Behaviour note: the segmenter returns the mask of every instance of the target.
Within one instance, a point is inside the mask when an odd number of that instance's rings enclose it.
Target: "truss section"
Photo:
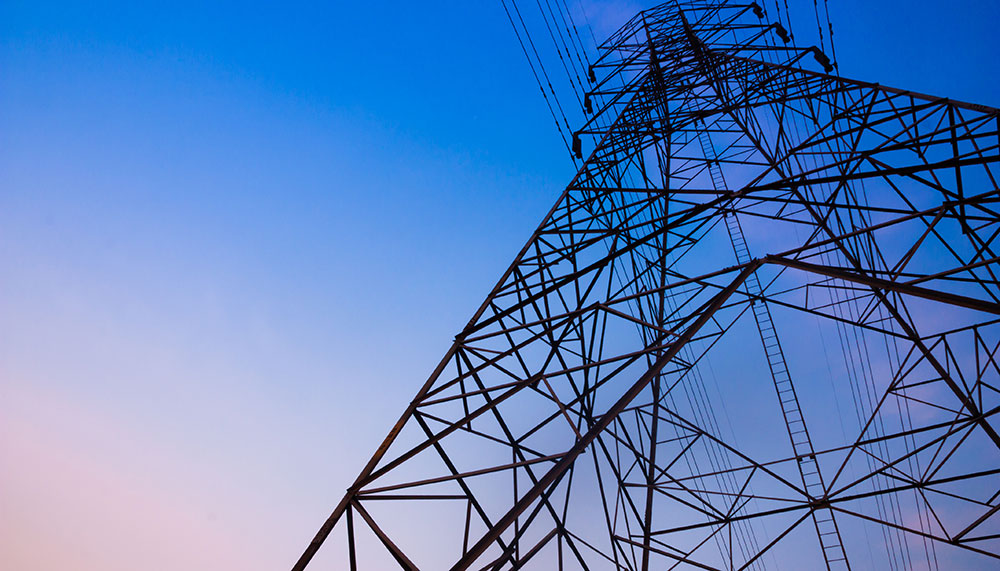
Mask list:
[[[1000,113],[996,109],[842,78],[819,50],[789,45],[786,32],[753,3],[673,2],[639,14],[603,44],[592,71],[593,114],[574,136],[585,163],[454,342],[294,568],[303,570],[325,541],[341,567],[425,569],[845,569],[962,568],[995,565],[1000,557],[1000,393],[1000,284],[998,280]]]

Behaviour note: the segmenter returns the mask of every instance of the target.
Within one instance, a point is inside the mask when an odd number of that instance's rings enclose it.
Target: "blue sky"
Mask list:
[[[149,569],[214,568],[271,569],[289,566],[570,177],[573,170],[498,2],[315,4],[43,2],[8,1],[0,4],[0,463],[0,567],[15,569],[133,569],[138,559]],[[1000,4],[984,0],[894,2],[830,0],[841,72],[848,76],[1000,107],[995,57],[1000,51]],[[600,36],[645,2],[585,3]]]

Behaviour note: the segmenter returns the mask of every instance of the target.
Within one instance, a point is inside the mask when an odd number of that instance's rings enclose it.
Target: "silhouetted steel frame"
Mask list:
[[[548,497],[582,451],[595,442],[597,438],[661,371],[731,297],[742,295],[738,288],[748,276],[764,265],[772,265],[853,283],[866,288],[892,315],[893,320],[902,332],[860,323],[850,324],[909,340],[923,357],[938,373],[969,413],[969,418],[956,420],[946,425],[949,430],[923,447],[924,449],[972,425],[978,425],[1000,449],[1000,437],[987,420],[1000,411],[996,409],[981,411],[976,404],[954,381],[923,338],[915,331],[889,298],[888,293],[916,297],[940,303],[1000,316],[1000,303],[983,300],[915,285],[936,276],[906,275],[901,270],[889,279],[869,274],[875,271],[866,268],[844,245],[842,241],[856,236],[871,235],[877,230],[905,220],[923,219],[926,215],[935,214],[935,222],[928,226],[929,233],[936,222],[950,213],[961,222],[963,232],[971,232],[969,221],[990,222],[990,214],[981,206],[997,202],[996,190],[977,196],[966,196],[961,177],[960,167],[1000,162],[1000,156],[995,152],[989,156],[979,149],[978,156],[959,157],[957,143],[963,137],[957,130],[954,109],[963,109],[995,116],[1000,144],[1000,112],[992,108],[948,100],[878,85],[850,80],[814,71],[747,58],[731,53],[723,53],[707,50],[708,57],[769,69],[792,75],[796,78],[809,77],[824,80],[840,86],[838,91],[845,92],[855,89],[864,89],[907,97],[934,105],[946,105],[951,123],[943,128],[950,131],[953,158],[933,163],[903,167],[891,167],[887,166],[871,172],[843,172],[838,176],[807,179],[808,173],[797,173],[801,178],[796,180],[784,175],[780,181],[747,186],[739,190],[722,193],[695,189],[669,189],[672,193],[682,195],[686,193],[716,195],[714,199],[688,210],[687,219],[704,213],[724,211],[737,200],[762,190],[789,190],[796,193],[796,198],[787,200],[810,212],[814,222],[827,238],[818,242],[810,242],[796,249],[754,260],[750,263],[725,269],[688,279],[690,283],[709,284],[711,279],[735,272],[738,276],[698,310],[687,314],[682,323],[688,325],[672,343],[662,343],[670,336],[660,335],[659,356],[653,364],[612,407],[608,409],[586,433],[580,435],[575,444],[565,453],[531,460],[513,461],[509,465],[495,467],[491,470],[504,470],[539,462],[552,460],[556,463],[538,479],[532,475],[533,484],[511,508],[508,512],[495,522],[481,538],[468,548],[451,569],[466,569],[493,544],[499,542],[501,535],[535,504],[534,510],[528,521],[543,508],[554,509],[546,502]],[[452,428],[433,434],[420,415],[414,414],[448,364],[455,358],[463,340],[504,316],[500,314],[479,322],[495,297],[502,289],[536,240],[572,190],[576,189],[593,161],[607,160],[602,156],[629,154],[624,148],[638,136],[638,126],[628,131],[616,131],[616,126],[625,120],[627,113],[632,113],[628,118],[635,118],[638,111],[625,109],[610,127],[599,128],[591,121],[579,133],[600,135],[601,141],[570,185],[565,190],[486,299],[477,311],[394,426],[300,558],[293,569],[303,570],[346,511],[350,564],[353,570],[356,566],[353,521],[354,511],[366,522],[381,542],[403,568],[416,567],[380,528],[358,500],[363,497],[362,488],[375,477],[406,459],[406,455],[377,470],[376,469],[408,420],[415,419],[428,434],[428,440],[419,448],[411,451],[410,456],[429,447],[438,447],[441,439],[473,416],[495,410],[496,405],[524,385],[543,380],[544,376],[526,379],[519,384],[513,384],[508,391],[495,398],[490,397],[488,404],[455,423]],[[951,199],[934,208],[918,212],[901,210],[897,219],[846,232],[840,232],[826,224],[825,220],[814,208],[820,206],[797,191],[799,187],[827,182],[837,184],[868,178],[886,178],[893,175],[914,176],[920,172],[955,168],[958,188]],[[728,523],[784,512],[808,510],[799,520],[756,554],[755,559],[764,553],[810,514],[811,507],[805,504],[764,512],[757,512],[743,516],[732,514],[717,519],[664,530],[650,529],[648,499],[647,495],[647,519],[642,543],[638,545],[647,553],[651,551],[698,566],[703,566],[696,561],[653,547],[649,538],[679,531]],[[847,496],[837,496],[834,492],[831,498],[822,501],[822,505],[836,511],[867,519],[871,517],[847,509],[839,505],[857,499],[893,493],[910,488],[979,477],[1000,473],[999,469],[939,479]],[[852,271],[839,267],[832,267],[796,259],[795,255],[813,250],[824,244],[837,248],[854,267]],[[971,259],[983,259],[950,267],[949,274],[959,273],[996,263],[997,257],[985,258],[982,253],[989,251],[986,242]],[[969,532],[999,509],[999,505],[951,539],[953,544],[995,558],[997,554],[970,546],[967,541],[961,541]],[[468,510],[478,509],[472,494],[462,481],[463,477],[474,476],[473,472],[460,473],[451,465],[444,451],[439,448],[440,455],[448,464],[454,475],[447,478],[456,480],[466,493],[455,498],[469,499]],[[514,308],[507,310],[508,315],[518,307],[523,307],[574,278],[573,274],[562,277],[523,300]],[[554,529],[516,561],[518,566],[535,554],[551,539],[562,532],[558,529]],[[757,463],[717,439],[717,444],[746,461],[753,469],[771,473],[767,463]],[[768,299],[768,302],[831,319],[837,318],[820,311]],[[520,533],[516,533],[514,542],[506,546],[501,542],[502,552],[496,563],[510,559]],[[768,150],[755,140],[749,129],[744,128],[745,136],[759,146],[759,151],[775,164],[779,163],[775,157],[769,157]],[[635,84],[622,91],[602,93],[612,94],[619,102],[629,89],[641,90],[649,87]],[[860,440],[839,449],[816,451],[820,455],[843,449],[855,450],[866,443]],[[365,493],[373,493],[392,489],[419,485],[430,480],[403,485],[378,488]],[[712,435],[691,424],[689,429],[705,438],[714,439]],[[887,439],[903,437],[907,433],[901,432],[883,436]],[[779,198],[754,195],[754,199],[780,201]],[[616,535],[618,541],[635,544],[634,540]],[[613,98],[597,115],[615,106]],[[431,498],[436,496],[415,493],[412,498]],[[642,243],[636,243],[616,252],[615,256],[620,257],[626,249]],[[968,207],[978,207],[982,214],[971,214]],[[807,54],[807,50],[799,50],[803,52],[790,61],[796,61]],[[957,331],[972,329],[985,324],[978,323]],[[944,540],[932,534],[923,534],[936,541]],[[741,103],[735,101],[730,108],[735,111]],[[915,450],[902,458],[898,462],[921,451]],[[907,532],[921,534],[919,530],[904,528]],[[794,148],[781,161],[787,160],[794,152]],[[656,131],[651,119],[648,130]],[[654,486],[651,476],[647,481],[650,488]],[[910,277],[909,281],[894,281],[903,277]],[[665,284],[661,284],[661,293],[669,288]],[[886,521],[877,521],[883,525],[896,525]],[[686,127],[675,123],[670,129]],[[678,335],[676,325],[669,333]],[[652,192],[658,189],[633,189]],[[676,481],[676,485],[683,485],[682,479]],[[875,105],[877,99],[873,96],[871,104]],[[608,64],[598,61],[597,67]],[[385,499],[372,496],[364,499]],[[600,92],[600,82],[594,92]],[[678,422],[688,422],[678,416]],[[936,427],[926,427],[920,430],[929,430]],[[841,488],[847,490],[853,483]],[[643,565],[648,565],[645,555]],[[850,207],[837,204],[838,208]],[[768,216],[756,212],[757,216]],[[746,5],[745,12],[752,5]],[[679,227],[683,221],[674,224]],[[853,205],[860,210],[864,207]],[[619,477],[618,485],[623,485]],[[603,262],[609,263],[610,257]]]
[[[1000,304],[985,302],[966,297],[850,273],[775,256],[770,256],[742,267],[740,273],[727,289],[716,296],[711,305],[684,334],[681,341],[671,344],[670,349],[633,387],[609,412],[602,416],[601,431],[613,420],[615,411],[620,412],[638,393],[674,356],[681,348],[744,281],[748,275],[764,263],[771,263],[844,279],[873,287],[873,291],[884,290],[916,296],[947,304],[965,307],[1000,315]],[[293,571],[304,569],[349,506],[357,506],[354,498],[416,408],[416,404],[431,386],[454,355],[456,343],[446,354],[434,372],[382,443],[362,472],[323,525],[293,568]],[[463,569],[477,557],[525,510],[551,485],[563,474],[579,453],[589,445],[601,430],[592,430],[585,436],[586,442],[575,446],[523,497],[531,500],[518,502],[468,553],[475,553],[475,557],[465,556],[454,566],[454,570]],[[713,525],[716,521],[658,532],[665,533]],[[877,494],[871,493],[836,500],[836,502],[847,501]],[[802,505],[767,513],[778,513],[806,508]],[[984,419],[1000,411],[995,410],[986,415],[977,411],[971,402],[977,416]],[[469,323],[474,323],[489,304],[485,304]],[[704,281],[713,274],[707,274],[691,281]],[[747,518],[732,517],[721,521],[729,522]],[[747,517],[761,517],[769,514],[755,514]],[[956,390],[957,395],[964,399],[961,390]],[[948,481],[964,479],[956,476]],[[373,524],[369,517],[365,517],[369,524]]]

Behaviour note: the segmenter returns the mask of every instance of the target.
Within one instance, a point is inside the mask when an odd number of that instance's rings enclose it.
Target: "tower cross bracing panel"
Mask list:
[[[595,111],[574,137],[588,153],[581,168],[437,366],[295,566],[303,570],[318,553],[328,552],[341,569],[834,569],[987,568],[1000,565],[1000,354],[1000,261],[995,250],[1000,229],[1000,113],[996,109],[838,77],[822,52],[785,43],[785,32],[752,3],[672,2],[639,14],[601,45],[589,95]]]

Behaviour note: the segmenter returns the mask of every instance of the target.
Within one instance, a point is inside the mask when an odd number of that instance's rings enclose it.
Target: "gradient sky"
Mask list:
[[[0,568],[13,570],[280,569],[289,567],[571,176],[573,170],[498,2],[273,3],[67,2],[0,1]],[[914,0],[829,0],[843,75],[999,107],[1000,3],[988,0]],[[585,2],[599,37],[651,1]]]

